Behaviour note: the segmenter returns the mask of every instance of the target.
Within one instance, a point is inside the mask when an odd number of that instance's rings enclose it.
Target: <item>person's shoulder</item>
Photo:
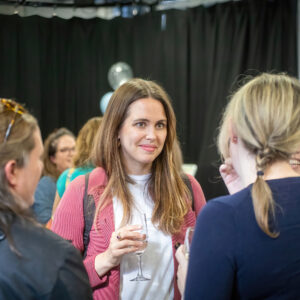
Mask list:
[[[75,178],[69,183],[68,188],[69,186],[73,187],[77,186],[78,187],[83,187],[85,184],[85,175],[83,174],[81,175],[79,175]]]
[[[35,193],[35,203],[42,199],[44,199],[44,197],[51,199],[55,197],[54,196],[56,191],[56,183],[52,177],[48,176],[43,176],[38,183]]]
[[[53,178],[50,176],[42,176],[38,184],[38,186],[43,186],[41,187],[49,186],[53,186],[53,185],[55,186],[56,184],[54,178]]]
[[[75,168],[73,173],[71,174],[71,178],[70,178],[72,182],[75,178],[76,178],[81,175],[85,175],[92,172],[94,168],[95,167],[91,167],[87,166],[88,167],[81,167]]]
[[[184,173],[183,176],[188,178],[191,183],[196,182],[198,182],[194,176],[190,174],[186,173]]]
[[[251,208],[252,204],[251,196],[251,192],[249,188],[246,188],[232,195],[226,195],[211,199],[207,203],[203,208],[200,213],[201,218],[210,221],[214,220],[218,219],[218,220],[231,218],[244,213],[244,211],[248,212]]]
[[[208,201],[208,203],[226,206],[234,208],[239,208],[239,207],[249,203],[249,201],[251,202],[251,186],[247,187],[238,192],[231,195],[220,196]]]
[[[94,168],[90,171],[85,171],[81,173],[83,174],[78,175],[70,184],[74,183],[74,182],[78,184],[79,183],[84,183],[85,181],[85,177],[89,172],[89,181],[92,180],[96,180],[100,178],[107,178],[106,172],[103,168],[99,167],[95,167],[97,168]]]
[[[201,188],[200,184],[195,177],[190,174],[186,173],[183,174],[183,179],[186,178],[188,179],[194,191],[195,187],[197,190],[197,188]]]
[[[69,274],[73,272],[71,268],[75,268],[82,265],[83,270],[82,259],[78,250],[70,243],[49,230],[35,224],[30,221],[19,218],[17,218],[12,225],[11,230],[11,236],[18,254],[10,249],[7,239],[4,240],[2,246],[0,242],[1,249],[0,266],[2,272],[0,272],[0,281],[5,280],[10,286],[12,291],[15,291],[16,283],[24,295],[24,299],[33,299],[32,295],[47,295],[55,285],[62,269]]]
[[[101,167],[96,167],[90,174],[89,183],[89,187],[92,187],[90,188],[97,186],[103,186],[107,184],[107,175],[105,169],[104,169]]]
[[[65,187],[68,173],[70,169],[66,169],[59,177],[56,183],[56,187],[60,197],[62,197],[63,194],[65,190]]]
[[[70,242],[67,241],[53,232],[41,226],[35,224],[29,221],[22,220],[15,223],[13,227],[13,234],[16,239],[22,244],[20,246],[22,254],[22,250],[30,254],[37,259],[40,258],[45,257],[48,259],[55,259],[57,263],[59,261],[63,262],[68,255],[74,255],[78,256],[79,253]]]
[[[57,181],[57,184],[62,183],[60,182],[65,182],[69,171],[70,171],[70,168],[67,169],[61,173]]]
[[[100,186],[105,186],[107,183],[107,177],[106,172],[103,168],[99,167],[98,167],[94,169],[89,173],[88,184],[88,190],[89,192],[94,189]],[[75,190],[78,192],[83,192],[85,188],[86,174],[85,174],[77,176],[74,180],[73,179],[70,183],[67,190]]]
[[[93,169],[91,173],[91,177],[99,177],[99,176],[103,177],[107,177],[105,169],[101,167],[97,167]]]

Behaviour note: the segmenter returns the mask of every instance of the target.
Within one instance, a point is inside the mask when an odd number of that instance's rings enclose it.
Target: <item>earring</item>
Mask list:
[[[238,141],[238,138],[235,136],[233,138],[232,136],[232,141],[235,145]]]
[[[117,140],[117,144],[119,148],[121,146],[120,139],[119,137]]]

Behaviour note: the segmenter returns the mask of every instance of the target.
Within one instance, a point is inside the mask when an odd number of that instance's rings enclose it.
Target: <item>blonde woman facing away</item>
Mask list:
[[[232,194],[209,201],[199,216],[192,245],[185,291],[185,300],[192,299],[218,300],[229,299],[300,299],[300,176],[289,164],[290,155],[300,150],[300,84],[297,79],[284,75],[262,74],[242,86],[232,97],[226,108],[221,125],[218,141],[219,150],[226,163],[221,168],[224,180]]]
[[[168,96],[162,88],[154,82],[140,79],[133,79],[125,83],[114,92],[106,110],[95,144],[95,163],[97,167],[90,175],[88,193],[94,200],[96,207],[94,224],[90,232],[87,256],[84,261],[94,293],[94,299],[180,299],[176,281],[177,262],[174,258],[176,246],[184,241],[186,227],[195,225],[196,215],[205,203],[204,197],[200,185],[192,176],[188,177],[190,181],[194,198],[194,212],[192,208],[191,193],[182,178],[175,158],[173,146],[177,141],[175,115]],[[55,213],[52,229],[66,239],[71,240],[80,251],[84,251],[83,239],[84,223],[82,200],[85,188],[85,177],[81,176],[70,183]],[[150,280],[141,282],[132,280],[138,272],[137,256],[135,252],[144,246],[145,235],[140,233],[142,223],[137,220],[139,214],[145,214],[148,225],[148,244],[142,256],[142,267],[144,275]]]

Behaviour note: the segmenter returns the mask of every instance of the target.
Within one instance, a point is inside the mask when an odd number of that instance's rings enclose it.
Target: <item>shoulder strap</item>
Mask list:
[[[194,195],[191,183],[188,176],[185,174],[183,174],[181,175],[182,179],[188,188],[190,192],[192,199],[192,208],[193,212],[195,210],[194,207]]]
[[[95,203],[93,197],[88,195],[88,189],[89,177],[90,173],[89,173],[85,175],[85,188],[83,200],[83,210],[84,222],[83,243],[84,245],[83,258],[85,258],[87,253],[87,249],[89,242],[89,236],[91,228],[92,228],[95,210]]]

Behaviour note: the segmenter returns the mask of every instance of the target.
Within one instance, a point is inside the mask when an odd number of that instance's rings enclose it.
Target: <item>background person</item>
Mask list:
[[[180,299],[175,278],[177,264],[174,258],[176,244],[183,243],[186,228],[195,224],[196,215],[205,203],[204,195],[199,184],[193,177],[189,176],[193,191],[195,212],[191,207],[191,194],[182,179],[178,165],[175,161],[173,145],[177,141],[175,115],[167,94],[160,86],[153,82],[140,79],[132,79],[117,89],[112,96],[104,116],[95,144],[95,163],[97,167],[90,175],[88,193],[93,197],[97,208],[93,227],[90,233],[86,259],[84,261],[94,293],[94,299]],[[84,252],[83,239],[84,222],[82,201],[85,187],[85,177],[79,176],[68,187],[54,215],[52,230],[72,242],[80,251]],[[135,252],[142,247],[145,236],[139,233],[140,223],[135,221],[139,213],[145,213],[148,221],[148,245],[143,255],[143,271],[151,280],[143,282],[132,281],[137,272],[137,258]]]
[[[35,194],[35,201],[32,208],[37,219],[40,223],[45,224],[48,222],[51,217],[52,211],[56,190],[56,182],[60,174],[66,169],[72,167],[72,160],[75,153],[75,137],[72,132],[65,128],[60,128],[50,134],[45,141],[44,146],[43,160],[44,164],[43,175],[38,184]]]
[[[91,159],[91,153],[93,148],[94,142],[95,137],[101,123],[102,119],[101,117],[95,117],[88,120],[80,130],[76,139],[76,150],[75,154],[73,158],[73,163],[72,168],[66,169],[59,177],[56,183],[57,191],[53,207],[52,213],[53,215],[64,193],[66,188],[70,182],[80,175],[83,175],[92,171],[95,167]]]
[[[198,218],[191,249],[185,293],[185,299],[300,299],[300,204],[299,200],[300,188],[300,177],[289,163],[289,159],[300,147],[300,84],[298,80],[285,75],[262,74],[241,87],[233,96],[225,111],[218,139],[218,147],[223,158],[230,159],[231,164],[223,178],[232,187],[238,183],[243,185],[243,189],[231,195],[222,197],[209,201]]]
[[[31,215],[30,207],[34,200],[33,195],[41,174],[43,163],[41,159],[43,151],[43,146],[39,129],[36,119],[25,110],[20,104],[8,99],[0,99],[0,254],[0,300],[68,299],[73,300],[92,299],[91,291],[86,273],[79,253],[71,244],[36,223]]]

